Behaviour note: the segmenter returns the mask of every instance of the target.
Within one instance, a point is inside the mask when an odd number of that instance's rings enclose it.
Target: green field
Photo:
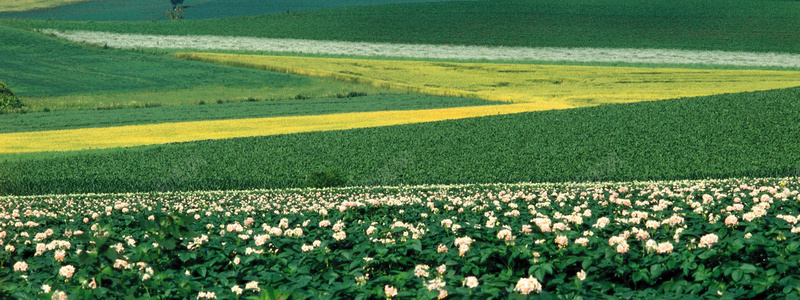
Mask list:
[[[164,20],[166,12],[172,8],[168,0],[143,0],[129,1],[107,0],[93,0],[86,2],[73,4],[50,8],[23,12],[5,13],[0,12],[0,18],[37,19],[96,21],[137,21]],[[269,1],[257,0],[186,0],[183,4],[186,8],[184,19],[202,19],[275,13],[281,13],[341,7],[418,2],[449,1],[455,0],[338,0],[334,1],[318,0],[273,0]]]
[[[193,121],[294,116],[333,114],[337,113],[394,110],[415,110],[439,108],[502,104],[495,101],[465,98],[431,96],[412,94],[386,95],[345,95],[339,98],[328,98],[310,99],[229,103],[205,102],[206,105],[196,106],[187,105],[144,108],[129,108],[109,110],[78,110],[43,112],[20,114],[10,114],[0,118],[0,133],[21,132],[115,126],[164,123]]]
[[[13,88],[16,95],[27,105],[26,110],[33,111],[50,110],[134,107],[191,104],[219,101],[244,101],[249,98],[264,100],[293,99],[299,96],[306,98],[319,97],[330,97],[355,93],[385,93],[380,89],[337,81],[250,70],[188,61],[167,57],[119,51],[109,51],[76,45],[23,30],[0,26],[0,57],[4,58],[0,68],[0,79]]]
[[[656,48],[800,53],[800,37],[795,33],[800,31],[800,4],[796,1],[724,0],[668,1],[606,0],[589,1],[579,0],[554,1],[546,0],[502,0],[496,1],[444,2],[353,7],[310,11],[293,14],[273,14],[242,18],[230,18],[176,22],[44,22],[12,23],[13,26],[155,34],[246,36],[371,42],[546,47]]]
[[[308,175],[316,171],[339,170],[347,185],[520,182],[539,182],[721,178],[748,176],[791,176],[800,174],[800,130],[798,126],[800,87],[782,90],[735,94],[489,117],[377,128],[197,142],[117,149],[56,153],[17,154],[0,157],[0,194],[18,194],[149,191],[154,190],[205,190],[301,187]]]

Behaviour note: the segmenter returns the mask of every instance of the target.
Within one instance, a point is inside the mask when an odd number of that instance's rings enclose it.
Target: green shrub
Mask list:
[[[172,20],[180,20],[184,19],[184,14],[185,10],[183,6],[179,5],[175,5],[173,9],[167,11],[166,14],[167,19]]]
[[[6,85],[0,82],[0,110],[5,110],[9,109],[22,108],[23,104],[10,90]]]

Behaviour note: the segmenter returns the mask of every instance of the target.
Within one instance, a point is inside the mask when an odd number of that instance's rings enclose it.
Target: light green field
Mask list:
[[[75,44],[23,30],[0,26],[0,57],[4,58],[0,68],[0,79],[11,87],[17,96],[27,105],[23,110],[30,111],[77,109],[104,109],[128,107],[144,107],[208,103],[220,101],[229,102],[252,100],[270,100],[329,97],[353,93],[362,94],[379,94],[387,91],[365,85],[351,84],[329,79],[320,79],[201,63],[153,55],[100,49]]]

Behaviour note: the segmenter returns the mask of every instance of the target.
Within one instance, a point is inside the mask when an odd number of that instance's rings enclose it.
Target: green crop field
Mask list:
[[[649,48],[775,52],[800,53],[800,37],[795,33],[800,31],[800,3],[793,1],[725,0],[672,1],[606,0],[591,1],[579,0],[554,1],[546,0],[501,0],[495,1],[444,2],[355,7],[312,11],[293,14],[273,14],[243,18],[230,18],[176,22],[65,22],[32,22],[14,25],[31,27],[155,34],[244,36],[398,43],[489,45],[497,46]]]
[[[144,108],[129,108],[109,110],[78,110],[43,112],[20,114],[9,114],[0,119],[0,133],[21,132],[132,125],[193,121],[293,116],[319,115],[352,112],[360,112],[394,110],[417,110],[438,108],[503,104],[493,101],[467,98],[445,97],[410,94],[364,96],[343,94],[341,97],[312,99],[226,103],[208,102],[201,106],[186,105]]]
[[[198,142],[84,152],[16,154],[0,157],[0,194],[20,194],[148,191],[166,188],[180,190],[302,187],[309,173],[337,169],[346,185],[578,181],[595,180],[638,180],[739,177],[744,176],[792,176],[800,172],[800,129],[797,125],[800,88],[714,96],[544,112],[540,112],[378,128]]]
[[[171,9],[170,1],[166,0],[143,0],[129,1],[107,0],[90,0],[90,1],[42,9],[20,12],[0,12],[0,18],[33,19],[112,21],[137,21],[164,20],[167,11]],[[264,14],[293,12],[329,8],[415,2],[452,1],[455,0],[339,0],[335,1],[317,0],[274,0],[270,1],[256,0],[186,0],[183,4],[186,8],[184,19],[203,19]]]
[[[4,57],[0,69],[0,80],[13,87],[15,94],[33,111],[39,110],[87,109],[192,104],[216,101],[243,101],[249,98],[263,99],[285,99],[333,96],[352,92],[374,94],[382,91],[375,88],[335,81],[256,71],[136,53],[103,50],[74,45],[48,37],[43,37],[27,31],[0,26],[0,57]]]

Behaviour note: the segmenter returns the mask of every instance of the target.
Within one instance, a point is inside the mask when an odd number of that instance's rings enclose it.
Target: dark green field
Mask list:
[[[95,22],[61,23],[45,22],[15,23],[11,25],[41,28],[76,29],[130,33],[241,36],[400,43],[487,45],[500,46],[649,48],[775,52],[800,53],[800,1],[731,0],[655,1],[625,0],[568,0],[562,1],[540,0],[500,0],[493,1],[442,2],[353,7],[319,10],[289,14],[272,14],[252,17],[203,20],[185,20],[181,22]]]
[[[800,88],[780,90],[531,113],[377,128],[197,142],[119,149],[47,154],[8,155],[0,160],[0,194],[23,194],[179,190],[203,190],[301,187],[308,174],[316,171],[339,170],[348,185],[455,183],[539,182],[719,178],[749,176],[800,176],[800,101]]]
[[[138,21],[165,20],[166,12],[172,8],[168,0],[139,0],[131,1],[109,0],[94,0],[58,7],[24,12],[0,13],[0,18],[69,20],[96,21]],[[204,19],[237,16],[248,16],[261,14],[293,12],[320,9],[342,7],[417,2],[449,1],[453,0],[300,0],[186,0],[183,5],[187,7],[184,15],[185,19]]]
[[[129,108],[109,110],[79,110],[44,112],[21,114],[10,114],[0,118],[0,133],[21,132],[130,125],[193,121],[250,118],[256,118],[332,114],[336,113],[396,110],[413,110],[482,105],[496,105],[504,103],[477,99],[433,96],[412,94],[386,95],[352,95],[344,94],[339,98],[328,98],[226,103],[209,102],[205,105],[152,107],[148,108]]]

